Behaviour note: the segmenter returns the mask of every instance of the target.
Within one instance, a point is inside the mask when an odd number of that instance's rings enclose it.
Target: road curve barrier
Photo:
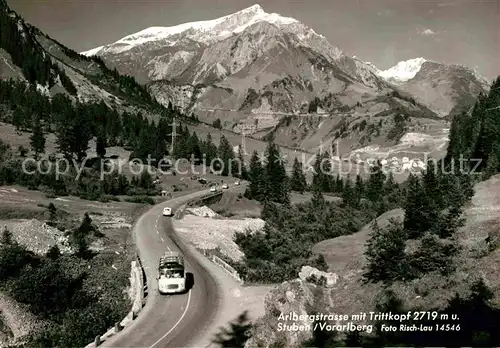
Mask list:
[[[92,348],[97,347],[105,341],[119,332],[132,323],[144,306],[146,302],[146,298],[148,293],[147,284],[145,277],[145,273],[142,267],[141,261],[138,255],[135,260],[131,262],[131,274],[130,278],[131,282],[131,286],[133,289],[134,298],[130,312],[127,315],[121,322],[118,322],[104,334],[96,336],[93,342],[84,347],[86,348]]]
[[[242,285],[244,284],[244,281],[236,270],[230,265],[221,258],[216,255],[211,251],[213,250],[202,249],[198,249],[206,258],[220,267],[227,273]]]
[[[210,258],[211,261],[219,266],[235,279],[241,284],[245,283],[244,282],[239,275],[239,273],[231,266],[223,260],[217,256],[213,254]]]

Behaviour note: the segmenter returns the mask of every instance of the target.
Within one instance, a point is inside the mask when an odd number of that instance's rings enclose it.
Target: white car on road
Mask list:
[[[236,181],[235,184],[237,186],[241,185],[240,184],[240,181]]]
[[[210,188],[210,192],[216,192],[216,186],[211,186]]]
[[[172,209],[168,207],[165,207],[163,210],[163,216],[172,216]]]
[[[223,184],[222,187],[222,189],[228,189],[228,185],[227,184]]]

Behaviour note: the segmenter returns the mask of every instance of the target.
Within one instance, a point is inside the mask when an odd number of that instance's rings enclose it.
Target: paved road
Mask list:
[[[173,232],[171,218],[162,216],[163,207],[169,206],[175,211],[178,207],[190,200],[207,194],[210,190],[204,190],[178,197],[155,206],[139,218],[133,231],[147,278],[149,293],[147,303],[136,320],[119,334],[104,342],[102,347],[143,347],[154,348],[187,347],[199,337],[210,324],[217,312],[220,292],[216,283],[209,274],[188,252]],[[189,293],[180,295],[160,295],[157,290],[157,265],[159,258],[166,250],[182,251],[185,259],[186,272],[191,272],[194,276],[194,285]]]

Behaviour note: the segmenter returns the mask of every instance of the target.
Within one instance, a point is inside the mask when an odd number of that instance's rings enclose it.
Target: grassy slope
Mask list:
[[[500,305],[500,274],[497,269],[500,261],[500,248],[481,258],[484,247],[484,238],[490,233],[498,230],[500,223],[500,199],[498,195],[500,191],[500,174],[477,185],[475,196],[466,211],[467,224],[461,230],[459,234],[461,242],[465,247],[460,259],[459,267],[452,281],[442,277],[430,275],[406,285],[396,284],[394,288],[399,295],[408,303],[413,305],[432,306],[440,306],[445,304],[447,299],[451,298],[456,291],[460,293],[467,291],[468,286],[474,276],[480,274],[484,276],[495,295],[493,301],[494,305]],[[358,232],[349,236],[344,236],[320,242],[313,247],[313,252],[323,254],[329,267],[329,271],[337,273],[340,277],[338,284],[330,292],[330,310],[339,313],[355,313],[359,311],[366,311],[373,308],[373,295],[382,288],[378,285],[362,285],[361,280],[362,269],[365,263],[364,255],[365,245],[371,232],[369,223]],[[403,219],[403,212],[400,208],[386,213],[377,218],[380,226],[387,225],[389,218]]]

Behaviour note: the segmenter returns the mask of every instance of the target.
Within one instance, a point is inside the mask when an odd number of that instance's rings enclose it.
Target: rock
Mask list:
[[[219,214],[216,213],[208,207],[206,206],[201,206],[203,207],[199,207],[187,208],[186,211],[194,215],[204,217],[215,217]]]
[[[258,347],[268,347],[279,342],[286,347],[301,347],[301,343],[312,338],[312,330],[294,330],[285,332],[278,329],[280,325],[291,325],[295,324],[299,325],[312,326],[312,322],[306,318],[295,320],[291,318],[287,318],[290,314],[300,316],[309,315],[308,310],[314,305],[315,297],[312,286],[306,282],[298,280],[289,281],[282,283],[268,293],[265,299],[265,315],[256,321],[252,332],[252,336],[244,346],[248,348]]]
[[[304,281],[310,281],[312,276],[318,280],[318,281],[323,278],[325,279],[325,284],[327,287],[331,287],[335,286],[337,282],[339,277],[336,273],[328,272],[321,271],[313,267],[309,266],[303,266],[299,274],[299,278]]]

